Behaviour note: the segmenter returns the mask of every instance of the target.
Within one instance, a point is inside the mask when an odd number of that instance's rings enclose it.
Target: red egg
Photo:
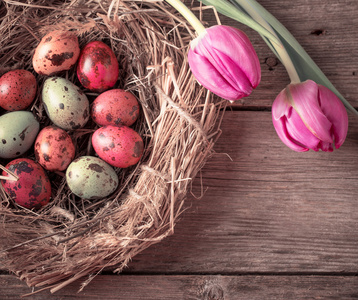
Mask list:
[[[109,125],[100,128],[95,131],[92,137],[92,144],[99,157],[111,165],[116,167],[125,168],[137,164],[143,153],[144,145],[143,140],[137,132],[126,126],[115,126]]]
[[[25,109],[32,103],[36,96],[37,84],[35,76],[30,72],[26,70],[22,69],[16,69],[18,70],[13,70],[6,73],[0,78],[0,106],[5,109],[9,111],[16,111]]]
[[[82,86],[92,91],[102,92],[114,86],[118,78],[119,72],[119,68],[117,59],[114,53],[110,47],[101,41],[92,41],[85,46],[81,51],[77,67],[77,75]]]
[[[15,202],[20,205],[27,208],[32,209],[32,208],[39,209],[49,203],[51,196],[51,185],[48,177],[42,167],[31,159],[21,158],[12,161],[6,165],[7,169],[19,177],[18,181],[4,180],[1,182],[4,189]],[[7,172],[3,171],[4,176],[8,175]]]
[[[65,131],[55,126],[49,126],[42,129],[38,135],[35,142],[35,155],[37,160],[41,166],[47,170],[52,171],[64,171],[74,158],[75,154],[75,147],[69,134]]]
[[[131,126],[137,119],[139,115],[139,105],[137,100],[133,94],[127,91],[119,89],[112,89],[100,94],[95,100],[92,105],[91,114],[92,118],[99,126],[112,125],[122,125]]]
[[[73,32],[61,30],[56,30],[51,32],[44,36],[36,48],[32,61],[34,69],[37,73],[50,76],[62,71],[68,70],[74,66],[80,54],[80,50],[77,35]]]

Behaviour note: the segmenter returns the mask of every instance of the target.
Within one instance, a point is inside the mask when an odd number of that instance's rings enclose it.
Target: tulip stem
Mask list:
[[[281,43],[279,46],[276,41],[270,40],[273,47],[278,57],[286,69],[292,83],[297,83],[301,82],[300,78],[294,65],[287,51],[280,40],[276,33],[268,22],[256,11],[254,7],[250,5],[247,0],[236,0],[248,14],[258,23],[266,29],[276,37]]]
[[[197,17],[192,13],[190,9],[179,0],[164,0],[171,5],[188,21],[193,27],[196,31],[198,35],[205,31],[205,28]]]
[[[272,45],[276,51],[278,57],[284,66],[288,74],[291,81],[291,83],[299,83],[302,81],[301,80],[293,63],[288,53],[283,45],[280,47],[275,44],[272,43]]]

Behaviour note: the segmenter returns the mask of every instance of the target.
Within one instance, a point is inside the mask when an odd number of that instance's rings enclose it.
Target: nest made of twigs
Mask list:
[[[183,203],[192,181],[207,159],[213,152],[213,145],[219,133],[221,110],[225,103],[215,100],[208,91],[198,85],[190,72],[187,61],[188,44],[195,34],[190,26],[165,2],[152,0],[132,1],[122,0],[104,1],[82,0],[63,1],[51,0],[33,0],[26,3],[6,0],[2,4],[0,12],[0,37],[0,75],[12,69],[23,68],[34,73],[31,62],[33,53],[42,36],[55,29],[71,30],[78,35],[81,47],[91,40],[100,40],[108,44],[115,52],[120,65],[119,79],[115,87],[128,90],[135,94],[141,105],[141,116],[134,128],[145,140],[145,152],[139,164],[127,169],[115,169],[120,179],[120,185],[116,192],[108,198],[90,201],[74,196],[67,187],[63,172],[48,173],[53,189],[52,200],[49,205],[38,211],[27,210],[16,205],[1,188],[0,244],[2,265],[33,287],[49,288],[54,292],[83,276],[89,276],[85,284],[96,274],[106,267],[115,267],[119,273],[137,253],[173,233],[175,223],[183,208]],[[84,155],[95,155],[89,139],[96,127],[92,121],[83,128],[69,132],[77,148],[76,157]],[[36,74],[39,90],[34,104],[29,108],[40,122],[42,127],[49,123],[41,101],[41,86],[46,78]],[[67,78],[79,86],[74,69],[58,75]],[[93,99],[97,95],[84,90],[88,97]],[[23,157],[35,158],[30,150]],[[0,164],[5,165],[8,161],[2,160]]]

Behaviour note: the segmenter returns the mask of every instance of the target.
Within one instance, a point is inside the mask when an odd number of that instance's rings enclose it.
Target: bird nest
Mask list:
[[[34,50],[43,36],[54,29],[69,30],[77,34],[81,48],[90,41],[101,40],[111,47],[117,57],[120,67],[120,75],[115,87],[131,91],[137,98],[141,107],[141,115],[133,127],[143,138],[145,145],[144,153],[138,165],[125,169],[115,169],[121,181],[115,193],[105,199],[91,200],[82,199],[72,194],[67,186],[64,172],[48,172],[52,187],[52,199],[48,205],[39,210],[31,210],[18,206],[1,187],[0,244],[2,266],[12,272],[31,287],[50,289],[54,292],[74,281],[85,276],[83,286],[105,268],[109,267],[116,272],[122,271],[136,254],[173,233],[175,225],[184,207],[184,201],[194,178],[213,151],[213,147],[218,135],[224,103],[197,84],[188,67],[187,52],[189,43],[194,37],[194,30],[171,7],[162,1],[148,0],[135,1],[119,0],[108,1],[78,0],[67,1],[49,0],[16,1],[4,0],[0,8],[0,52],[0,75],[12,69],[27,69],[37,76],[38,90],[35,101],[29,109],[43,127],[50,124],[42,104],[41,89],[46,76],[35,74],[31,62]],[[76,146],[76,156],[95,155],[90,138],[96,127],[95,123],[89,121],[84,128],[68,131]],[[71,69],[58,75],[68,79],[80,87],[75,71]],[[29,150],[23,157],[35,159],[34,150]],[[84,90],[89,99],[93,99],[98,95]],[[4,166],[9,162],[2,158],[0,164]]]

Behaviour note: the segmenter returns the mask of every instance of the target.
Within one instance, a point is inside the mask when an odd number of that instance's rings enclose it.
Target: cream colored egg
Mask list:
[[[4,114],[0,118],[0,158],[14,158],[19,156],[25,153],[33,144],[39,131],[39,123],[31,112],[27,111],[15,111]]]
[[[59,77],[49,77],[44,83],[42,94],[42,99],[47,115],[54,124],[63,129],[68,130],[74,130],[83,127],[87,122],[89,118],[89,102],[86,95],[75,85],[67,79]]]
[[[94,199],[107,197],[115,191],[119,182],[117,174],[111,166],[99,158],[92,156],[82,156],[73,161],[68,167],[66,171],[66,177],[67,185],[74,194],[85,199]]]

